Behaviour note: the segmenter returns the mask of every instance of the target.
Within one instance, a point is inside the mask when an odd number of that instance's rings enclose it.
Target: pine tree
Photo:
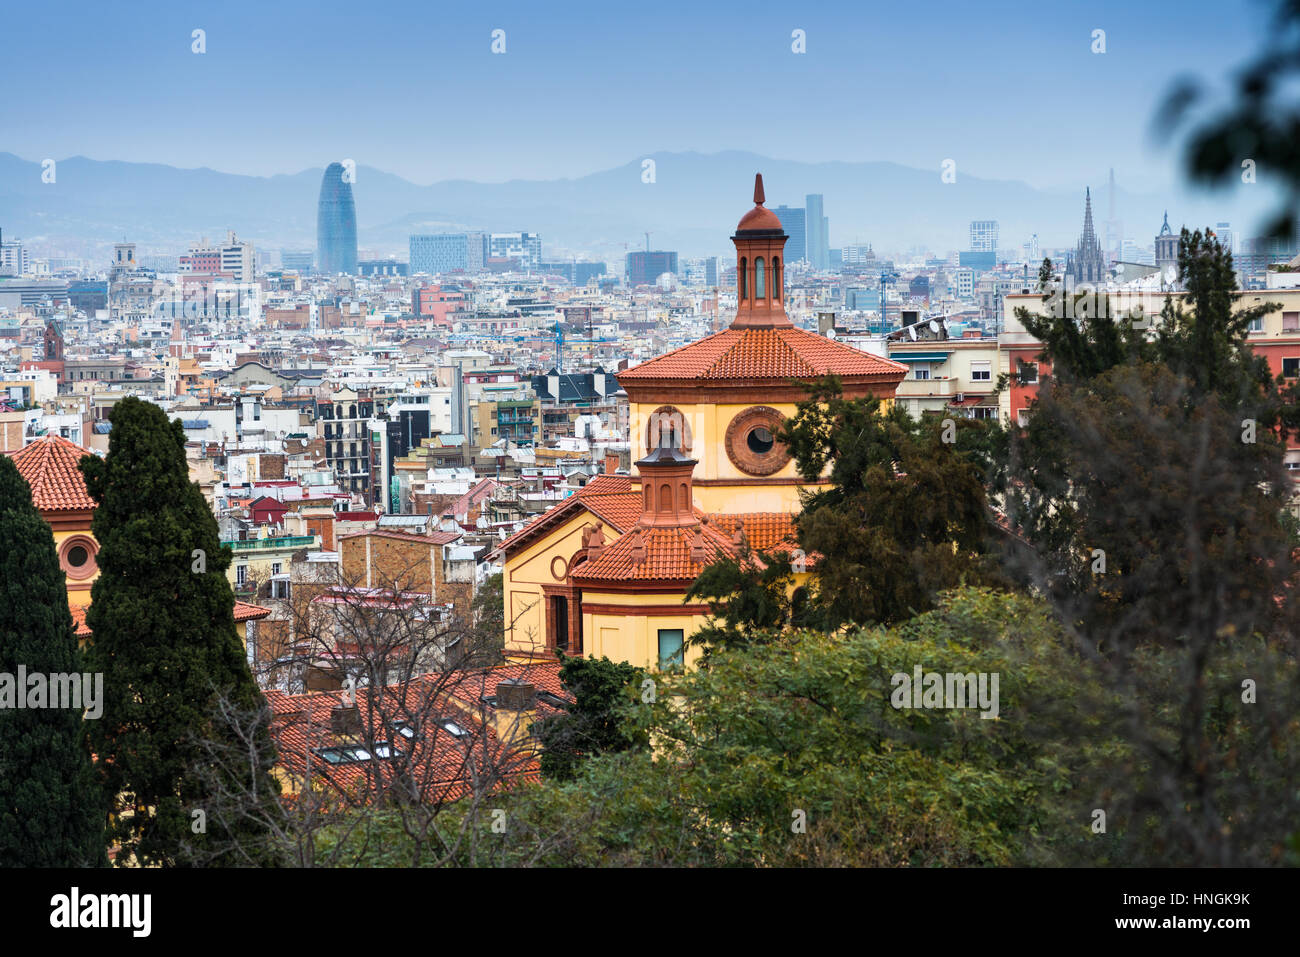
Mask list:
[[[167,865],[198,861],[209,863],[267,863],[266,824],[275,817],[277,786],[269,772],[274,756],[268,728],[269,711],[252,678],[233,620],[233,592],[225,576],[232,553],[220,544],[217,524],[197,485],[188,480],[182,428],[154,405],[129,397],[113,407],[110,448],[106,458],[84,457],[81,464],[89,492],[98,504],[93,525],[101,574],[94,585],[87,622],[94,634],[88,656],[89,668],[105,673],[104,717],[92,727],[91,738],[109,794],[116,795],[111,834],[122,846],[116,862]]]
[[[98,788],[87,742],[87,723],[82,712],[71,708],[16,709],[8,701],[0,711],[0,866],[55,867],[106,866],[103,792]],[[32,503],[31,492],[10,458],[0,455],[0,672],[15,676],[21,664],[28,674],[69,674],[80,680],[83,664],[68,607],[63,575],[57,558],[52,532]],[[14,694],[24,694],[28,689],[14,686]]]

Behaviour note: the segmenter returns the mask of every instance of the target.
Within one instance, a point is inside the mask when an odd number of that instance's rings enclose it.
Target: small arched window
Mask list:
[[[746,257],[742,257],[739,262],[738,274],[739,288],[739,297],[742,301],[746,299],[747,295],[747,272],[748,266]]]
[[[660,486],[659,509],[660,513],[667,513],[672,511],[672,487],[665,483]]]
[[[782,298],[782,293],[783,289],[781,271],[781,263],[779,257],[773,257],[772,262],[772,298],[779,300]]]
[[[760,299],[765,298],[766,294],[765,289],[766,285],[765,278],[765,265],[763,259],[760,257],[755,260],[755,298]]]
[[[689,498],[688,487],[686,483],[679,484],[679,504],[678,511],[681,513],[686,513],[690,511],[691,505]]]

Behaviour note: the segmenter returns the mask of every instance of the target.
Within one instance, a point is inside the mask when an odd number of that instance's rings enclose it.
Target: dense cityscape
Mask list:
[[[1110,146],[1034,180],[937,155],[929,167],[839,150],[814,99],[803,130],[793,100],[751,116],[792,145],[742,137],[718,111],[723,148],[699,125],[669,150],[587,161],[582,175],[460,176],[465,156],[503,165],[536,130],[520,117],[485,134],[460,102],[442,158],[412,129],[411,153],[328,154],[269,127],[196,169],[167,153],[145,163],[90,121],[85,154],[46,159],[30,125],[0,157],[0,866],[63,869],[37,903],[52,929],[113,927],[148,937],[160,900],[173,923],[185,888],[150,880],[182,869],[581,868],[923,869],[951,875],[925,893],[962,895],[966,870],[1073,873],[1092,929],[1250,930],[1254,882],[1169,876],[1300,866],[1300,624],[1290,600],[1300,583],[1300,224],[1283,81],[1300,61],[1264,44],[1221,113],[1174,81],[1139,99],[1180,158],[1177,183]],[[823,33],[780,26],[772,51],[735,36],[711,78],[760,90]],[[537,153],[605,148],[625,127],[606,110],[568,116]],[[532,18],[478,37],[480,57],[522,57]],[[359,71],[354,89],[390,106],[389,63]],[[229,36],[187,27],[189,55],[205,63]],[[600,81],[526,60],[537,84]],[[1079,56],[1107,56],[1106,30],[1073,36]],[[934,127],[897,117],[900,156]],[[1278,5],[1279,44],[1300,29],[1294,5]],[[1020,118],[989,118],[1005,141],[1026,137]],[[406,178],[414,155],[439,177],[427,186]],[[620,71],[594,46],[592,70]],[[262,99],[244,117],[282,116]],[[1015,893],[1049,895],[1032,875]],[[984,887],[963,915],[1003,892]]]

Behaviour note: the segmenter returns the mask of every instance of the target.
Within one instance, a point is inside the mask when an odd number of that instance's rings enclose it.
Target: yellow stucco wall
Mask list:
[[[542,652],[546,643],[545,609],[542,584],[563,584],[563,579],[556,579],[552,572],[552,560],[558,556],[567,562],[582,546],[583,528],[600,520],[584,509],[545,535],[509,557],[506,562],[503,587],[505,604],[505,647],[506,651]],[[617,540],[619,533],[607,523],[602,523],[606,544]]]
[[[681,629],[685,641],[705,622],[705,615],[681,613],[684,594],[608,593],[584,589],[583,633],[586,653],[591,656],[605,656],[614,661],[625,661],[649,670],[658,669],[658,634],[660,629]],[[587,609],[587,603],[640,606],[637,614],[618,614],[605,611],[593,613]],[[685,664],[691,668],[701,655],[700,649],[687,647],[685,654]],[[646,613],[645,606],[663,606],[664,614]]]
[[[697,462],[692,479],[706,483],[693,486],[696,505],[708,512],[799,512],[798,485],[789,482],[798,478],[793,459],[772,476],[758,477],[749,475],[737,467],[728,456],[725,443],[727,427],[738,414],[755,407],[755,403],[715,405],[672,403],[685,419],[692,440],[690,454]],[[652,414],[665,403],[630,403],[632,462],[647,454],[646,440]],[[763,403],[791,419],[797,412],[796,404],[791,402]],[[737,480],[735,485],[713,485],[708,482]],[[768,484],[754,484],[762,479],[773,480]]]

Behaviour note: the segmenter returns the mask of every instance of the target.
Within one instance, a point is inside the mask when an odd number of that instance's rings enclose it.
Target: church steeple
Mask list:
[[[1077,283],[1101,283],[1107,280],[1108,269],[1106,259],[1095,231],[1091,203],[1090,188],[1086,188],[1085,197],[1085,212],[1082,232],[1074,255],[1069,259],[1065,273],[1067,280]]]
[[[1083,229],[1082,244],[1085,248],[1090,247],[1095,240],[1095,234],[1091,204],[1090,192],[1090,188],[1086,188],[1085,209],[1085,213]]]
[[[742,218],[732,239],[737,251],[737,314],[730,327],[739,329],[755,327],[792,327],[793,323],[784,311],[784,246],[788,238],[777,215],[764,207],[765,197],[761,173],[755,176],[754,197],[755,206]]]

